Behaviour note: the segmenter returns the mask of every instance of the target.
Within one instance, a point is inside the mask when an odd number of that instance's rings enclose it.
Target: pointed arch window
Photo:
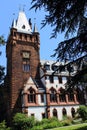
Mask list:
[[[63,117],[66,117],[67,116],[67,112],[65,108],[63,108],[62,111]]]
[[[65,90],[61,87],[59,91],[60,91],[59,98],[60,102],[66,102],[66,94]]]
[[[28,102],[31,103],[36,103],[36,97],[35,90],[31,88],[29,91],[28,98]]]
[[[57,102],[57,96],[56,91],[52,88],[50,91],[50,102]]]
[[[71,108],[71,112],[73,119],[75,116],[75,109],[73,108]]]
[[[54,107],[53,112],[53,117],[58,117],[57,112],[57,111]]]
[[[69,102],[74,102],[74,92],[72,88],[71,88],[67,90],[68,92],[68,98]]]

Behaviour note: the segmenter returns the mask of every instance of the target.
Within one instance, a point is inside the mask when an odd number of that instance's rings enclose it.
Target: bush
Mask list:
[[[46,129],[48,129],[57,127],[61,126],[60,123],[59,123],[56,121],[52,121],[52,122],[44,124],[43,128]]]
[[[35,125],[31,130],[40,130],[52,128],[61,126],[61,124],[57,118],[53,117],[53,118],[48,119],[46,118],[41,120],[43,121],[36,121],[36,125],[35,123],[36,127]]]
[[[78,124],[82,123],[82,118],[77,118],[79,119],[75,119],[71,122],[74,124]]]
[[[6,123],[5,121],[4,121],[0,123],[0,130],[10,130],[10,128],[7,128]]]
[[[80,118],[84,119],[82,120],[87,120],[87,107],[83,105],[79,107],[77,111],[78,115],[79,113]]]
[[[40,126],[35,126],[29,130],[43,130],[43,126],[42,125]]]
[[[66,120],[61,121],[61,126],[68,126],[72,124],[72,121],[68,119],[64,119]]]
[[[35,121],[33,117],[27,117],[25,114],[21,113],[17,113],[13,118],[13,126],[14,130],[21,130],[19,129],[24,130],[29,130],[29,128],[32,128],[34,126],[35,122]]]

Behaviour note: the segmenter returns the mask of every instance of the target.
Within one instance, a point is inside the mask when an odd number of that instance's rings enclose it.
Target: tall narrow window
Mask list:
[[[75,116],[75,109],[73,107],[71,110],[72,117],[74,118]]]
[[[66,102],[66,100],[65,93],[60,93],[59,96],[60,102]]]
[[[60,85],[62,82],[62,77],[60,77],[62,76],[58,77]]]
[[[63,117],[66,117],[67,116],[67,112],[65,108],[64,107],[62,111]]]
[[[54,79],[53,75],[51,75],[49,76],[50,82],[51,83],[55,82],[54,81]]]
[[[30,68],[30,64],[28,60],[23,60],[23,71],[25,72],[29,72]]]
[[[29,103],[35,103],[36,101],[35,91],[32,89],[29,90],[28,99]]]
[[[65,91],[61,86],[60,91],[59,98],[60,102],[66,102],[66,95]]]
[[[42,94],[40,95],[41,99],[41,103],[45,102],[44,101],[44,94]]]
[[[42,119],[46,118],[45,113],[42,113]]]
[[[68,93],[68,100],[71,102],[75,101],[74,100],[74,94],[72,93]]]
[[[53,102],[57,102],[57,95],[55,90],[53,89],[51,89],[50,92],[50,101]]]
[[[25,72],[29,72],[30,68],[30,53],[25,51],[24,51],[22,56],[23,58],[23,71]]]
[[[58,117],[57,114],[57,110],[55,109],[53,109],[53,115],[54,117]]]

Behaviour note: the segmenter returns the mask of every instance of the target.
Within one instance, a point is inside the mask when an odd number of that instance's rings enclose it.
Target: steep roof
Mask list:
[[[17,19],[14,27],[14,23],[15,19],[13,22],[12,27],[16,28],[18,32],[30,33],[29,34],[32,32],[31,27],[29,24],[29,23],[24,11],[20,11],[18,17],[18,19]]]

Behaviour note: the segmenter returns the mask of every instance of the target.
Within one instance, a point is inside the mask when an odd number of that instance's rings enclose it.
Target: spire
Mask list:
[[[30,33],[32,32],[31,28],[28,22],[28,20],[24,12],[25,11],[20,11],[18,17],[16,25],[16,28],[19,32]]]
[[[35,22],[34,27],[33,33],[39,33],[37,27],[36,28],[36,24]]]
[[[12,27],[12,28],[16,28],[16,22],[13,18]]]

